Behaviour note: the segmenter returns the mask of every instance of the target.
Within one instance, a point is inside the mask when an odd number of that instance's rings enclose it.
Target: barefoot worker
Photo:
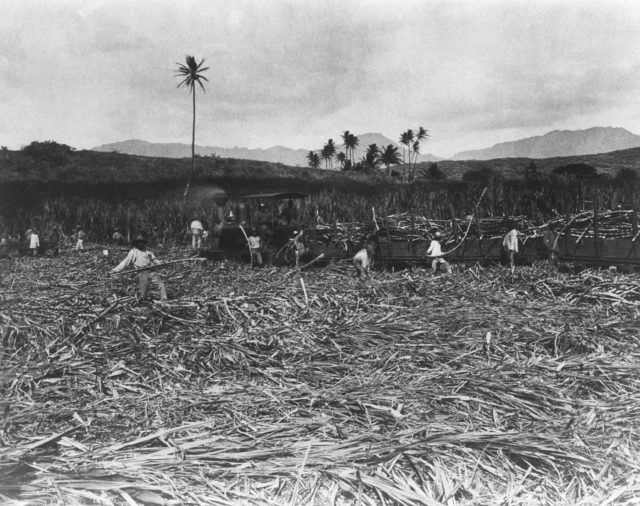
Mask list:
[[[167,300],[167,292],[162,278],[158,273],[145,268],[160,264],[152,252],[147,250],[147,241],[142,235],[138,235],[132,242],[132,248],[122,262],[109,272],[116,273],[123,271],[127,266],[132,265],[137,269],[146,269],[138,273],[140,300],[146,300],[150,281],[154,283],[159,289],[161,300]]]

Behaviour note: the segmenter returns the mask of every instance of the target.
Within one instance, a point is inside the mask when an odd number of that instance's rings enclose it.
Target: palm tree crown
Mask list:
[[[329,139],[321,151],[321,155],[325,162],[326,168],[333,169],[333,159],[337,151],[336,146],[333,139]]]
[[[362,159],[363,166],[368,170],[372,171],[376,170],[378,166],[381,162],[379,157],[380,151],[377,144],[373,143],[368,146],[366,153]]]
[[[387,176],[389,174],[391,165],[397,165],[403,162],[402,161],[399,151],[399,147],[389,144],[381,152],[380,156],[380,160],[386,167]]]
[[[192,92],[193,92],[196,83],[200,85],[203,91],[205,90],[202,80],[208,82],[208,80],[202,73],[210,68],[208,67],[202,67],[204,60],[203,58],[198,64],[194,56],[186,56],[185,60],[186,64],[177,63],[178,67],[175,77],[183,77],[183,80],[178,84],[178,88],[185,86]]]
[[[345,147],[345,151],[346,151],[352,164],[353,164],[354,160],[354,152],[358,145],[359,141],[358,137],[351,133],[347,130],[342,134],[343,142]]]
[[[308,151],[310,152],[307,155],[307,159],[310,167],[314,169],[318,169],[320,164],[320,156],[316,153],[312,151]]]

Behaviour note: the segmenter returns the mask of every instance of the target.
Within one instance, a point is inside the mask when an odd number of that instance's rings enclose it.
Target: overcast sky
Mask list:
[[[620,126],[640,134],[640,1],[604,0],[474,0],[464,1],[406,0],[261,0],[174,0],[30,1],[0,0],[0,144],[14,150],[34,140],[56,140],[80,149],[132,138],[158,142],[191,143],[191,101],[185,88],[176,89],[175,68],[190,54],[210,67],[206,92],[197,94],[196,144],[222,146],[320,148],[329,137],[338,140],[345,129],[355,133],[378,132],[396,140],[404,129],[425,126],[431,135],[423,151],[442,156],[560,129],[580,129],[595,126]]]

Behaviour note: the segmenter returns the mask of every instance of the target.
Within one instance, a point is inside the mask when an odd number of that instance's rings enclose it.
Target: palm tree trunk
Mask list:
[[[184,198],[186,198],[188,194],[190,187],[194,171],[195,163],[195,136],[196,114],[195,87],[195,86],[193,86],[191,91],[193,96],[193,108],[192,131],[191,159],[191,166],[189,174],[187,183],[184,194]]]

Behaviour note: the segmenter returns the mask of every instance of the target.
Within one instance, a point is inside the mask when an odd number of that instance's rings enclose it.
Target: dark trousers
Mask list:
[[[150,271],[146,271],[138,274],[140,297],[142,300],[146,300],[147,298],[149,283],[152,282],[157,286],[159,291],[161,300],[167,300],[167,294],[165,286],[163,281],[161,277],[158,273]]]

